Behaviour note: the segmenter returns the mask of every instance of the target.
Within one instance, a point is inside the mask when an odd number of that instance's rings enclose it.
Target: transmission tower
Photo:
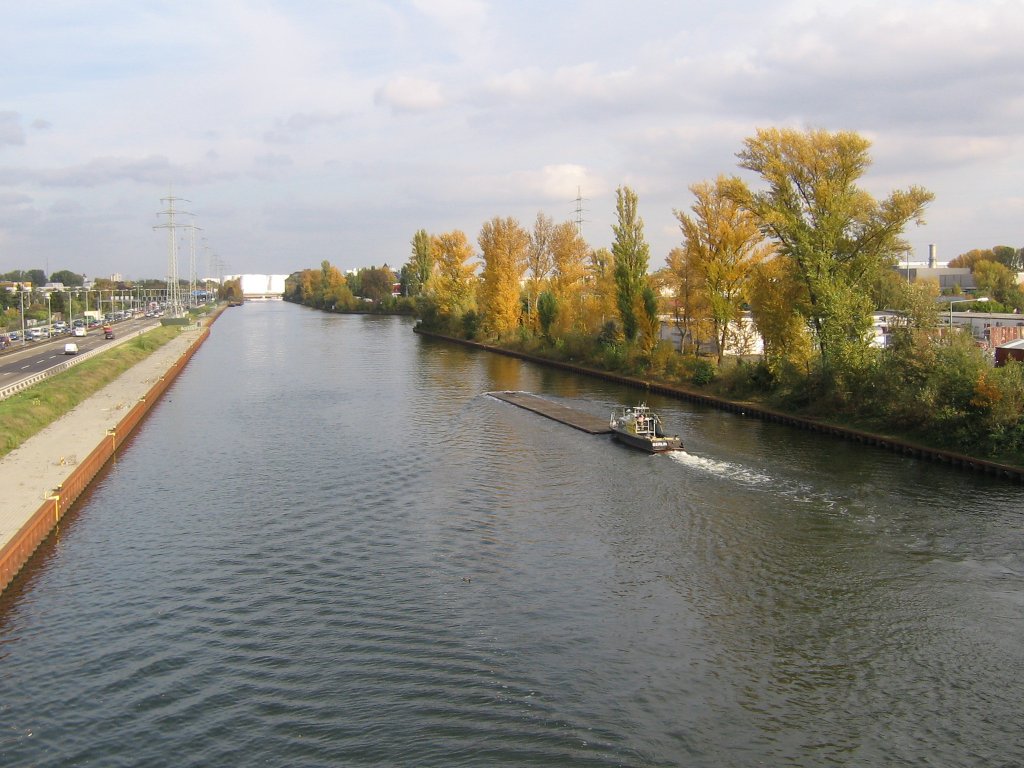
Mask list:
[[[203,230],[194,224],[189,224],[190,236],[190,261],[189,294],[189,306],[194,307],[197,302],[198,283],[196,253],[196,232]]]
[[[187,214],[187,212],[175,211],[175,202],[191,202],[187,200],[170,195],[160,200],[167,205],[166,209],[156,214],[160,216],[166,216],[167,220],[163,223],[153,227],[154,229],[163,228],[168,230],[169,242],[167,279],[168,287],[167,299],[168,309],[172,317],[180,317],[182,313],[182,305],[181,290],[178,275],[176,229],[179,225],[175,221],[175,214]]]
[[[585,220],[583,216],[586,211],[583,207],[585,200],[581,195],[580,187],[578,187],[575,202],[574,218],[577,234],[578,235],[582,236],[582,226]]]

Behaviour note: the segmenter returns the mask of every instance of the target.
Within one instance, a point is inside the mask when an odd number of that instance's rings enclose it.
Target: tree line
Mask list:
[[[689,186],[694,202],[687,210],[674,210],[682,239],[653,273],[637,193],[627,186],[617,188],[611,247],[590,247],[572,221],[556,222],[541,211],[529,229],[512,217],[495,217],[483,224],[474,245],[462,230],[432,234],[422,228],[412,236],[410,257],[399,273],[403,289],[424,328],[620,371],[711,388],[726,396],[757,399],[796,412],[822,416],[980,455],[1024,461],[1024,381],[1019,364],[996,369],[968,335],[943,326],[937,282],[907,282],[895,268],[910,248],[902,235],[909,224],[922,223],[933,193],[914,185],[878,200],[859,185],[870,165],[870,142],[855,132],[767,128],[746,139],[736,158],[757,183],[726,174]],[[989,309],[1020,309],[1024,304],[1015,274],[1022,257],[1018,249],[999,247],[960,256],[995,302]],[[323,304],[346,305],[345,280],[325,262],[319,275],[308,275],[308,288]],[[873,312],[891,309],[888,347],[874,344]],[[661,339],[666,318],[678,332],[678,347]],[[756,333],[764,345],[758,356],[742,354]]]

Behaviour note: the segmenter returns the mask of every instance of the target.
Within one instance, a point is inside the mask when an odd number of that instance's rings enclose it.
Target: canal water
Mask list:
[[[0,603],[0,764],[7,766],[967,766],[1024,764],[1024,495],[1018,486],[656,396],[648,401],[686,442],[685,454],[648,456],[490,398],[488,390],[525,390],[602,415],[639,397],[619,386],[418,337],[408,319],[329,315],[280,302],[230,309],[161,403]]]

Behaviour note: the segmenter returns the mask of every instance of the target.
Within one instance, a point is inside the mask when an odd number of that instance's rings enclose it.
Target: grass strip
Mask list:
[[[51,377],[0,402],[0,458],[12,451],[50,424],[57,420],[165,344],[178,336],[182,329],[175,326],[161,326]]]

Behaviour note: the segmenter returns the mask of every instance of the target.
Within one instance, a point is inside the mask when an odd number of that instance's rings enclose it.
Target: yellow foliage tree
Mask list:
[[[757,266],[753,272],[748,289],[748,296],[755,324],[763,340],[763,358],[766,365],[775,376],[782,373],[787,364],[803,374],[809,373],[814,353],[813,340],[808,326],[800,307],[805,295],[789,261],[781,258],[769,258]]]
[[[667,309],[680,336],[680,353],[689,349],[695,353],[700,340],[708,337],[711,332],[709,320],[710,316],[705,293],[701,288],[702,277],[694,256],[682,248],[674,248],[667,255],[665,269],[658,274],[658,282],[665,287],[669,296],[669,305]]]
[[[617,290],[615,282],[615,256],[608,248],[599,248],[590,252],[586,267],[587,273],[583,304],[584,310],[582,321],[588,332],[595,333],[600,332],[605,323],[613,320],[618,316],[617,301]]]
[[[444,317],[453,318],[460,317],[473,306],[476,265],[471,262],[475,255],[466,235],[460,230],[455,230],[432,237],[431,250],[435,260],[434,269],[427,283],[425,292],[433,301],[439,314]]]
[[[695,268],[699,277],[698,285],[708,309],[718,352],[717,357],[720,366],[725,351],[736,331],[742,312],[746,283],[751,272],[771,251],[771,246],[765,241],[756,218],[727,195],[727,190],[737,182],[720,175],[715,182],[700,182],[689,187],[696,200],[691,207],[694,216],[674,210],[681,227],[688,262]]]
[[[583,295],[587,273],[588,246],[573,222],[564,222],[553,227],[551,231],[550,242],[552,262],[551,290],[555,298],[559,309],[558,320],[558,331],[583,330]]]
[[[496,217],[483,225],[478,240],[482,253],[483,269],[481,275],[481,308],[485,330],[499,338],[518,327],[521,315],[521,284],[527,265],[527,255],[530,244],[530,235],[513,217]]]
[[[551,218],[542,212],[538,212],[532,233],[530,233],[527,261],[528,276],[527,283],[527,294],[529,318],[533,330],[538,329],[536,324],[538,299],[541,292],[545,289],[547,281],[553,267],[552,240],[554,224]]]

